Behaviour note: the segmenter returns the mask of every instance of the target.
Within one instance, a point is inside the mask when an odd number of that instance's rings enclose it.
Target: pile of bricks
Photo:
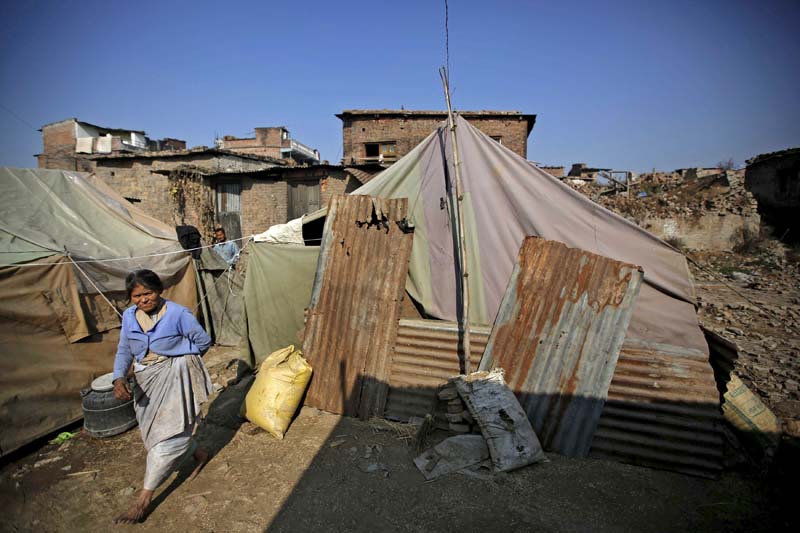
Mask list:
[[[434,420],[436,428],[448,431],[454,434],[476,433],[480,433],[480,429],[458,393],[455,384],[452,380],[441,386],[437,395],[437,403],[434,412]]]

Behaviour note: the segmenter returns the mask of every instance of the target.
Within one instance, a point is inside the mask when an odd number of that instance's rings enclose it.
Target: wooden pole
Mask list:
[[[461,372],[465,374],[470,374],[470,361],[471,349],[469,325],[469,300],[468,271],[463,210],[463,203],[464,195],[460,170],[460,163],[455,122],[451,106],[448,75],[446,68],[442,66],[440,73],[444,88],[448,114],[449,127],[451,132],[451,140],[453,149],[456,189],[456,202],[451,202],[456,211],[458,222],[457,239],[458,255],[457,259],[461,270],[462,302],[462,311],[458,326],[460,336],[462,340],[462,349],[459,353]]]

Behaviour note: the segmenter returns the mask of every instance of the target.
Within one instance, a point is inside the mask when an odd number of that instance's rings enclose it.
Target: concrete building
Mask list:
[[[36,155],[39,168],[45,168],[84,171],[92,171],[91,154],[114,154],[160,150],[185,150],[186,141],[170,138],[154,140],[147,137],[145,131],[103,127],[70,118],[42,126],[43,152]]]
[[[292,138],[289,130],[284,127],[263,127],[255,128],[255,136],[250,138],[238,138],[227,134],[214,142],[218,148],[240,153],[260,155],[284,160],[298,164],[318,164],[320,160],[320,155],[318,150],[310,147]]]
[[[392,164],[410,151],[436,129],[441,122],[447,119],[447,112],[441,111],[378,110],[346,110],[336,115],[342,121],[343,135],[343,164],[367,164],[371,163]],[[518,111],[462,111],[458,113],[480,130],[522,157],[527,157],[527,139],[535,124],[536,115],[524,114]]]

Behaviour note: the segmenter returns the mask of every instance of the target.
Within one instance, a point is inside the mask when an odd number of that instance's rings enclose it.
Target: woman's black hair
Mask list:
[[[126,276],[125,282],[125,286],[127,293],[129,299],[132,291],[137,284],[147,289],[158,292],[163,292],[164,288],[162,282],[156,273],[147,269],[144,269],[131,272]]]

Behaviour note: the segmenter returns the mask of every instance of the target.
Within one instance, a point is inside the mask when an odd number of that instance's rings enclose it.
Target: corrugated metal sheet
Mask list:
[[[517,395],[545,449],[571,456],[587,456],[605,400],[641,283],[642,274],[638,267],[567,246],[561,243],[528,236],[523,243],[479,369],[503,368],[508,385]]]
[[[458,325],[454,322],[431,320],[414,320],[404,319],[399,322],[398,332],[389,373],[389,388],[384,417],[405,422],[412,416],[422,417],[431,412],[436,400],[436,388],[449,378],[459,374],[458,341]],[[471,340],[471,367],[476,368],[479,363],[491,330],[489,327],[473,326],[470,328]]]
[[[383,413],[386,402],[388,366],[395,341],[401,299],[404,293],[413,235],[406,227],[407,199],[379,199],[366,196],[335,196],[331,201],[327,218],[307,317],[304,352],[314,370],[305,403],[330,412],[369,418]]]
[[[698,350],[627,339],[622,348],[603,412],[592,442],[591,455],[652,467],[714,478],[722,468],[722,437],[719,426],[721,419],[719,395],[707,356]]]

